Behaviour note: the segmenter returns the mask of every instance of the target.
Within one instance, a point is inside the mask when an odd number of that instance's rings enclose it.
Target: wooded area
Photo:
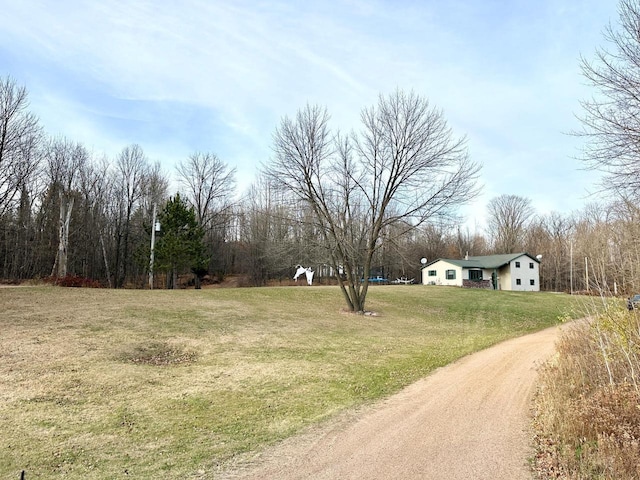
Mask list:
[[[297,264],[314,267],[317,281],[326,282],[347,259],[362,258],[370,267],[370,273],[394,279],[402,276],[419,278],[420,259],[526,251],[534,255],[542,255],[541,284],[542,290],[579,291],[600,286],[620,294],[638,291],[640,256],[640,209],[627,196],[599,204],[589,204],[580,212],[536,214],[529,199],[510,194],[492,199],[487,209],[488,226],[486,232],[471,232],[457,221],[452,207],[474,198],[473,182],[479,167],[467,161],[463,140],[452,139],[438,112],[418,97],[397,92],[363,113],[366,137],[338,140],[334,148],[338,162],[333,164],[334,188],[324,200],[336,201],[334,194],[340,187],[352,192],[347,202],[326,205],[341,212],[346,223],[328,245],[323,224],[318,222],[313,204],[285,189],[272,170],[270,175],[260,174],[245,196],[238,198],[235,186],[235,170],[211,152],[196,152],[178,165],[176,176],[181,182],[181,192],[169,192],[169,175],[149,159],[139,145],[126,145],[114,159],[93,155],[87,147],[68,138],[49,138],[29,110],[27,89],[8,77],[0,79],[0,279],[5,282],[73,276],[94,281],[106,287],[148,288],[154,212],[161,225],[156,241],[155,287],[176,287],[179,274],[197,284],[196,277],[220,280],[229,275],[239,275],[245,285],[264,285],[269,281],[290,280]],[[393,133],[399,128],[418,128],[406,119],[416,110],[440,130],[447,142],[433,146],[446,157],[427,156],[416,158],[380,157],[390,149],[379,136],[383,124]],[[355,235],[352,229],[365,231],[363,252],[331,261],[326,247],[338,246],[341,236]],[[384,197],[386,186],[373,173],[387,168],[404,176],[402,197]],[[447,178],[454,183],[427,183],[429,168],[442,169],[454,165]],[[438,199],[442,185],[455,189],[455,202]],[[277,134],[283,143],[296,125],[284,122]],[[359,184],[367,175],[375,181],[370,193]],[[323,111],[307,109],[315,121],[324,122]],[[286,172],[287,158],[281,156],[280,173]],[[177,251],[186,237],[191,247]],[[285,142],[274,148],[282,154]],[[361,167],[352,158],[358,153]],[[426,176],[415,176],[421,168]],[[353,241],[349,248],[360,248]]]

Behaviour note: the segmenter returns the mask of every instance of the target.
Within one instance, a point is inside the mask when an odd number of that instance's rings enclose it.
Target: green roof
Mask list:
[[[490,255],[486,256],[470,256],[466,259],[454,259],[440,258],[428,263],[425,268],[439,261],[444,261],[463,268],[470,268],[493,269],[499,268],[522,256],[526,256],[539,263],[539,260],[527,253],[521,252],[523,253]]]

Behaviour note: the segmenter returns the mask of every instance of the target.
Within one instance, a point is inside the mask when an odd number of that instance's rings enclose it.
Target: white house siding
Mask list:
[[[511,275],[504,275],[508,278],[502,278],[502,288],[517,291],[540,291],[539,280],[539,263],[531,259],[530,257],[523,255],[510,262]],[[516,262],[520,262],[520,267],[516,267]],[[517,284],[517,280],[520,280],[520,285]],[[532,269],[529,264],[534,264]],[[534,285],[531,285],[531,280],[533,280]],[[506,288],[508,286],[511,288]]]
[[[433,264],[428,266],[423,269],[422,282],[425,285],[433,284],[437,285],[456,286],[462,286],[463,279],[462,276],[462,268],[444,261],[438,261]],[[456,279],[451,280],[446,279],[446,270],[453,270],[457,273],[455,275]],[[436,270],[436,276],[429,276],[428,272],[432,270]]]

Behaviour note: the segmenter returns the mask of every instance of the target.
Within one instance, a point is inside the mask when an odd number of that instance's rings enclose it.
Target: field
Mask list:
[[[211,478],[238,453],[258,449],[348,409],[386,396],[460,357],[509,338],[550,326],[572,309],[572,298],[560,294],[501,292],[423,286],[383,286],[371,288],[367,306],[378,316],[356,316],[343,312],[343,300],[337,287],[288,287],[163,291],[80,289],[49,287],[0,288],[0,479],[18,479],[24,469],[28,478],[137,478]]]

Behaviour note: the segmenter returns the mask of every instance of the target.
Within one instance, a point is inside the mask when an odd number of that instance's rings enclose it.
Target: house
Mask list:
[[[422,284],[427,285],[444,285],[503,290],[524,291],[540,291],[539,272],[540,260],[526,253],[507,254],[483,256],[468,256],[463,259],[447,259],[441,258],[425,264],[422,270]]]

